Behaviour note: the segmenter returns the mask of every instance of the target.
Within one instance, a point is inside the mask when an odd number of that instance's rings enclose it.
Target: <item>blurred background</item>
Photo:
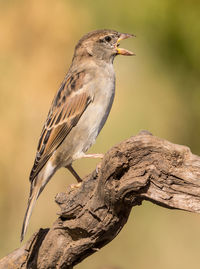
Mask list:
[[[24,0],[0,0],[0,7],[0,172],[0,256],[2,257],[20,246],[20,233],[29,191],[29,174],[32,167],[40,133],[53,97],[65,75],[71,62],[74,47],[81,36],[92,30],[106,28],[135,34],[137,38],[124,41],[122,46],[136,53],[137,57],[117,57],[114,64],[116,72],[117,82],[116,97],[109,119],[90,152],[103,153],[117,143],[145,129],[160,137],[167,139],[172,142],[189,146],[194,154],[200,154],[200,19],[200,1],[194,0],[187,1],[157,0],[132,1],[128,0],[119,1],[65,0],[28,1]],[[143,268],[165,269],[190,268],[199,268],[200,232],[200,215],[164,209],[146,202],[141,206],[133,209],[127,224],[115,240],[95,254],[88,258],[75,268],[80,269],[97,269],[111,266],[122,269]],[[31,219],[25,241],[40,227],[50,227],[54,220],[59,209],[54,202],[55,194],[65,190],[66,186],[76,181],[66,169],[60,169],[50,182],[38,200]],[[80,160],[75,163],[76,170],[82,177],[95,169],[97,161],[89,160]]]

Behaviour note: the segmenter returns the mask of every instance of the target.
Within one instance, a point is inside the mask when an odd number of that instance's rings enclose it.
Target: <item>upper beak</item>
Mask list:
[[[135,37],[135,35],[124,33],[122,33],[118,39],[116,45],[117,54],[121,55],[130,56],[135,55],[134,53],[123,48],[118,48],[119,44],[120,41],[128,38]]]

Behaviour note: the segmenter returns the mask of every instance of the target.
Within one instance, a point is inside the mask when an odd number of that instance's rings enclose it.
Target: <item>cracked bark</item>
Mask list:
[[[55,268],[70,269],[114,239],[123,227],[127,221],[132,207],[137,205],[141,205],[143,200],[148,200],[156,204],[167,208],[183,210],[200,213],[200,157],[192,154],[189,148],[184,146],[173,144],[163,139],[153,136],[147,132],[141,132],[140,134],[120,143],[109,150],[102,161],[99,169],[85,178],[80,188],[72,189],[69,185],[67,192],[58,194],[55,199],[61,210],[59,217],[50,229],[41,229],[33,235],[27,243],[7,256],[0,260],[0,268],[6,268],[10,269],[17,268],[46,269]]]

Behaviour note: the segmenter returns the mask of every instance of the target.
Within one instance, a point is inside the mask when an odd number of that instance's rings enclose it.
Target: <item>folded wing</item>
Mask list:
[[[76,76],[71,76],[66,78],[54,99],[46,121],[41,134],[38,146],[35,160],[30,176],[30,182],[35,178],[46,163],[53,153],[64,140],[72,129],[78,122],[81,116],[84,112],[89,104],[92,100],[91,96],[89,96],[86,92],[82,90],[81,84],[79,81],[83,80],[83,74]]]

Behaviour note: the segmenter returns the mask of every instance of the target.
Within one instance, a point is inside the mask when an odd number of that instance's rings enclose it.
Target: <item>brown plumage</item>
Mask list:
[[[25,215],[21,235],[21,240],[23,240],[35,202],[46,185],[55,172],[61,167],[66,167],[75,176],[78,181],[82,181],[72,167],[72,162],[77,159],[84,157],[100,157],[100,154],[86,155],[85,153],[95,141],[107,118],[111,108],[115,91],[115,75],[113,67],[113,61],[116,55],[133,55],[133,53],[124,49],[118,48],[119,41],[132,36],[128,34],[122,34],[116,31],[110,30],[99,30],[87,34],[81,38],[76,47],[70,68],[64,80],[54,98],[41,134],[38,145],[35,161],[30,176],[31,186],[27,209]]]
[[[42,131],[37,150],[36,158],[30,176],[30,182],[34,179],[51,156],[57,148],[63,141],[72,128],[76,125],[79,119],[86,108],[91,101],[91,97],[84,92],[81,94],[72,96],[76,90],[81,88],[81,81],[77,75],[74,75],[78,78],[77,83],[71,84],[73,83],[69,83],[75,79],[73,75],[65,80],[64,84],[62,85],[54,99],[53,103]],[[82,76],[80,78],[83,78],[83,74]]]

